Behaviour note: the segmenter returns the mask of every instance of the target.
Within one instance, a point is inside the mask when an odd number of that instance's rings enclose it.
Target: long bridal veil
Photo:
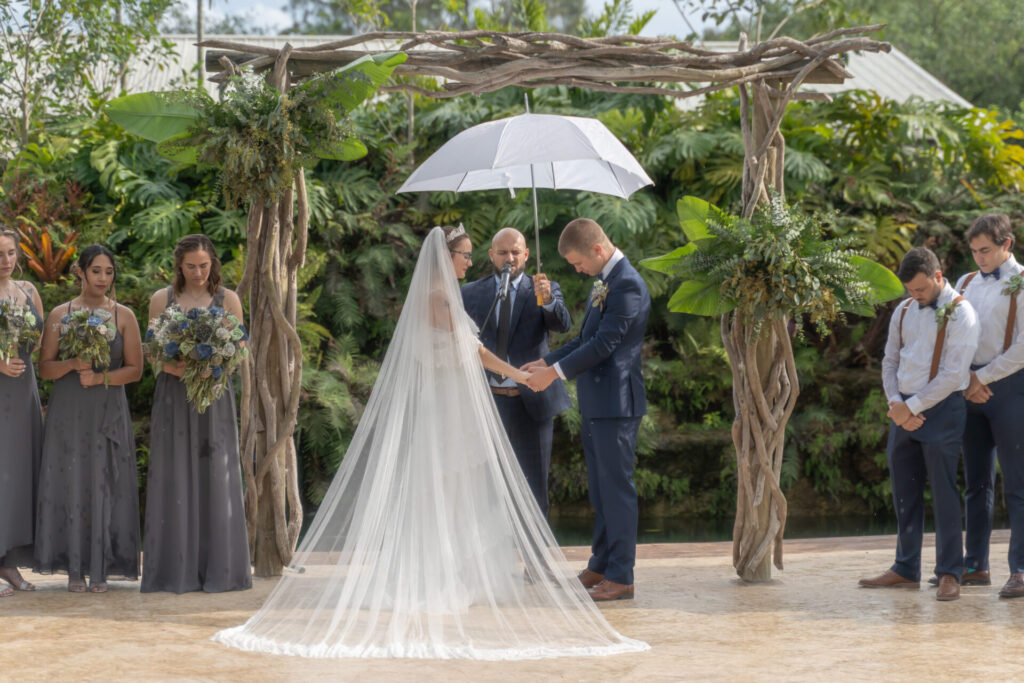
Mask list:
[[[611,654],[647,650],[647,644],[621,636],[607,622],[573,574],[533,498],[500,421],[478,358],[475,324],[466,316],[443,230],[435,227],[425,240],[395,332],[368,403],[344,459],[294,559],[259,611],[244,625],[218,632],[213,639],[244,650],[315,657],[391,657],[508,659]]]

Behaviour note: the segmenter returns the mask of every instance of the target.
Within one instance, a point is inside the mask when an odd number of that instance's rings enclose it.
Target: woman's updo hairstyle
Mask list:
[[[461,222],[458,226],[440,226],[444,232],[447,248],[451,251],[456,250],[462,241],[470,238]]]

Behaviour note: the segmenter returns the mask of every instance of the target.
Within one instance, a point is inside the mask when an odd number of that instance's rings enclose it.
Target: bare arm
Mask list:
[[[143,357],[140,332],[137,320],[132,310],[120,304],[116,304],[118,314],[119,328],[123,341],[123,364],[121,368],[107,372],[105,378],[103,372],[93,372],[91,367],[84,370],[79,370],[81,384],[85,387],[96,386],[105,382],[109,386],[117,386],[129,384],[137,381],[141,378],[143,367]]]
[[[39,292],[31,282],[25,281],[23,284],[27,287],[33,303],[40,316],[41,320],[45,321],[46,318],[45,313]]]
[[[478,349],[482,365],[488,370],[509,377],[518,383],[525,383],[530,374],[517,368],[501,360],[480,343]]]
[[[49,380],[57,380],[70,372],[91,369],[90,365],[77,358],[62,360],[57,359],[59,347],[60,329],[63,306],[58,306],[49,314],[44,325],[39,360],[39,374],[41,378]]]

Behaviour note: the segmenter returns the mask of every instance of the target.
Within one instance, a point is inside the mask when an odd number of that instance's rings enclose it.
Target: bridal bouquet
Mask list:
[[[223,393],[230,376],[247,357],[248,350],[240,344],[248,338],[244,327],[237,318],[218,307],[192,309],[186,314],[173,304],[158,317],[151,320],[145,336],[145,349],[156,371],[165,362],[184,362],[184,369],[181,379],[185,386],[187,398],[201,414]]]
[[[34,344],[40,337],[39,331],[35,327],[37,321],[36,317],[27,305],[17,304],[9,300],[2,300],[0,304],[0,360],[7,361],[19,354],[20,347],[25,344]]]
[[[79,358],[83,361],[103,370],[104,386],[108,385],[107,369],[110,363],[110,344],[116,336],[117,331],[110,312],[104,309],[80,309],[64,316],[61,320],[58,348],[61,359]]]

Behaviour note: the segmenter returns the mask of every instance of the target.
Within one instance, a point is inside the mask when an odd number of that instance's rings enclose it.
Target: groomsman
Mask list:
[[[956,288],[977,312],[980,323],[979,341],[970,366],[970,383],[965,393],[968,402],[963,444],[966,486],[966,552],[962,585],[990,585],[989,548],[993,520],[995,465],[997,452],[1003,479],[1005,497],[1010,517],[1011,536],[1008,556],[1010,577],[999,594],[1003,598],[1024,597],[1024,410],[1024,332],[1021,266],[1011,253],[1015,238],[1009,218],[1003,214],[987,214],[977,218],[967,231],[966,238],[979,269],[960,278]]]
[[[979,328],[974,308],[949,285],[942,275],[936,255],[924,247],[910,249],[901,262],[897,274],[911,297],[898,305],[891,318],[882,369],[884,391],[888,399],[891,423],[887,451],[898,529],[897,555],[891,568],[875,578],[860,579],[860,585],[868,588],[919,587],[924,517],[924,489],[926,477],[931,487],[936,533],[936,574],[939,578],[938,601],[958,600],[963,559],[960,502],[957,480],[960,445],[967,413],[962,391],[970,385],[970,363],[977,347]]]
[[[530,253],[523,235],[516,228],[504,227],[494,236],[489,254],[495,273],[461,287],[464,305],[471,318],[483,331],[481,342],[498,357],[516,367],[548,353],[548,332],[568,332],[572,324],[559,285],[540,274],[530,277],[523,272]],[[546,517],[549,511],[548,484],[555,415],[571,407],[571,402],[563,382],[559,381],[547,391],[537,393],[518,385],[511,379],[488,373],[491,390],[506,432],[535,499]],[[505,301],[499,301],[485,327],[485,320],[500,286],[502,269],[509,265],[509,295]]]
[[[579,409],[582,417],[581,432],[588,479],[589,498],[595,512],[591,559],[579,578],[595,601],[633,599],[638,510],[636,490],[632,479],[638,430],[647,405],[642,372],[641,349],[650,308],[650,298],[643,279],[595,221],[578,217],[565,227],[559,241],[559,253],[579,272],[598,277],[589,298],[579,336],[540,360],[523,367],[532,373],[527,385],[541,391],[557,379],[577,379]]]

